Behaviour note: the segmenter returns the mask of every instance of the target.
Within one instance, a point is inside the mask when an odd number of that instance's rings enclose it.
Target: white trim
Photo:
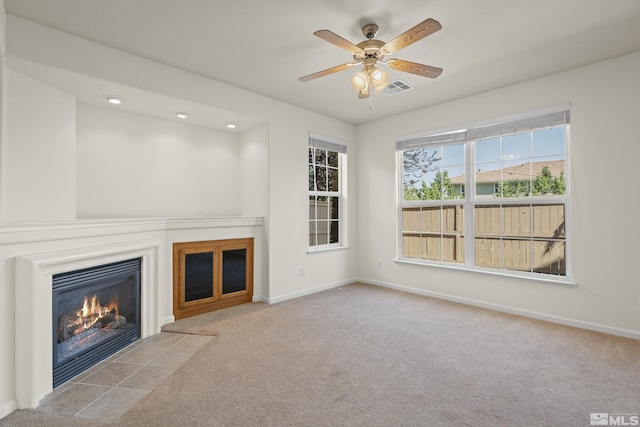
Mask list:
[[[335,251],[337,250],[350,249],[350,246],[344,245],[335,244],[331,244],[329,245],[310,246],[308,250],[307,249],[307,254],[314,254]]]
[[[463,125],[454,125],[443,128],[436,129],[405,135],[397,136],[395,141],[401,141],[423,137],[431,135],[437,135],[467,130],[473,128],[485,126],[508,121],[514,121],[536,116],[541,115],[550,114],[563,111],[570,110],[571,106],[571,102],[567,102],[553,106],[504,116],[490,118],[467,123]]]
[[[161,239],[149,239],[51,252],[15,257],[14,261],[15,275],[15,305],[16,309],[15,332],[15,396],[18,409],[37,407],[41,399],[53,390],[52,374],[53,370],[51,338],[52,318],[52,278],[54,274],[135,258],[142,258],[141,273],[141,339],[160,332],[159,311],[159,297],[157,289]]]
[[[573,218],[572,214],[573,210],[572,193],[572,173],[571,151],[570,147],[571,143],[571,125],[569,122],[565,127],[565,199],[565,272],[567,275],[567,279],[571,279],[573,276],[573,243],[574,239],[573,232]]]
[[[253,227],[264,227],[264,217],[183,217],[181,218],[159,218],[78,220],[62,222],[12,223],[0,224],[0,245],[9,245],[34,242],[65,240],[77,238],[149,232],[161,232],[191,229],[214,228]]]
[[[336,247],[343,247],[348,244],[347,233],[347,210],[346,206],[347,186],[345,183],[347,180],[347,161],[346,146],[344,146],[346,151],[342,152],[328,147],[321,147],[319,148],[328,151],[336,151],[338,154],[338,191],[328,191],[308,190],[307,200],[309,201],[311,197],[315,198],[314,211],[315,209],[314,219],[308,217],[308,224],[314,223],[314,230],[313,234],[316,242],[318,238],[318,223],[325,220],[318,218],[317,203],[317,197],[338,198],[338,216],[337,221],[338,225],[338,241],[333,243],[327,243],[312,245],[308,245],[308,253],[332,250]],[[317,167],[315,152],[314,150],[312,166],[314,171],[314,186],[317,186],[316,165]],[[330,225],[327,229],[327,240],[330,240],[331,230]],[[336,220],[328,217],[326,221],[331,222]],[[309,149],[313,148],[311,144],[311,133]]]
[[[348,147],[348,145],[346,141],[331,137],[328,137],[324,135],[317,134],[310,132],[308,134],[308,138],[311,139],[321,140],[335,144],[341,145],[347,147]]]
[[[482,301],[414,288],[406,286],[364,278],[358,278],[358,281],[363,283],[407,292],[415,294],[487,309],[516,315],[568,326],[639,340],[640,340],[640,331],[618,328],[590,322],[558,316],[496,304],[486,302]]]
[[[4,405],[0,406],[0,419],[1,419],[7,416],[17,409],[17,404],[16,400],[11,400],[4,404]]]
[[[397,200],[398,216],[397,220],[396,261],[446,267],[450,266],[443,261],[423,262],[420,257],[415,263],[406,258],[402,257],[404,232],[402,214],[405,207],[441,207],[459,205],[464,206],[464,235],[471,235],[472,239],[465,239],[464,246],[465,264],[457,264],[453,268],[484,272],[488,269],[476,266],[474,261],[476,231],[473,219],[475,208],[480,205],[489,205],[502,206],[506,204],[529,206],[536,204],[563,204],[565,211],[565,239],[563,240],[565,252],[565,275],[558,279],[551,280],[536,273],[520,273],[513,270],[496,269],[496,274],[530,278],[547,282],[573,285],[572,280],[572,263],[566,261],[571,259],[571,228],[567,226],[566,218],[570,218],[570,183],[568,177],[572,174],[568,164],[570,128],[569,118],[570,104],[565,104],[520,114],[516,114],[486,121],[490,124],[480,125],[476,124],[467,126],[467,131],[460,130],[442,134],[429,134],[425,133],[412,139],[396,139],[396,193],[401,200]],[[565,133],[564,159],[565,163],[565,197],[536,196],[512,198],[477,198],[476,191],[475,171],[477,166],[475,159],[476,144],[483,128],[495,128],[512,130],[522,134],[529,133],[529,163],[533,159],[532,155],[533,133],[545,127],[539,127],[546,122],[560,124],[564,123]],[[455,145],[464,145],[464,172],[466,193],[464,199],[428,200],[404,201],[404,167],[403,156],[405,152],[429,145],[428,139],[433,138],[435,149],[450,144],[437,139],[442,135],[451,135],[459,133],[467,134],[461,143],[456,140]],[[504,238],[501,225],[499,238],[501,242]],[[473,132],[480,133],[471,139],[469,134]],[[504,253],[500,248],[501,267]],[[423,236],[422,221],[419,234]],[[526,240],[533,241],[533,233]],[[502,148],[502,135],[500,144]],[[515,128],[511,129],[512,124]]]
[[[287,294],[277,297],[267,299],[268,304],[274,304],[301,297],[313,294],[327,290],[336,288],[347,285],[353,283],[357,281],[357,279],[353,278],[317,287]]]
[[[522,272],[514,270],[510,270],[486,267],[468,267],[467,264],[459,264],[447,262],[407,258],[399,258],[393,261],[401,264],[406,264],[449,269],[474,273],[479,273],[505,277],[536,281],[550,284],[566,286],[577,286],[577,283],[572,281],[568,276],[556,276],[542,273]]]
[[[163,318],[160,319],[159,323],[160,327],[164,326],[165,325],[170,324],[175,322],[175,316],[171,315],[172,316],[167,316]]]

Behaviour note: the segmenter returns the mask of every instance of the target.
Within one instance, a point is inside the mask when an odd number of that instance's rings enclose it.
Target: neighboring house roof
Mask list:
[[[560,176],[561,171],[565,171],[565,160],[559,160],[557,161],[548,161],[525,163],[505,168],[501,170],[497,170],[481,171],[476,174],[476,183],[483,183],[500,182],[502,172],[502,180],[507,181],[519,179],[528,179],[530,174],[535,177],[541,174],[544,166],[547,166],[554,177]],[[464,175],[449,178],[452,184],[464,184]]]

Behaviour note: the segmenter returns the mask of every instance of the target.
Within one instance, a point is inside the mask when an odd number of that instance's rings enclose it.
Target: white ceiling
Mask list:
[[[394,0],[214,0],[4,0],[6,13],[118,49],[310,110],[357,124],[540,77],[640,50],[640,0]],[[398,52],[394,57],[444,68],[442,75],[434,80],[389,69],[391,80],[401,79],[413,86],[413,90],[392,96],[376,94],[369,109],[369,100],[358,100],[349,79],[357,70],[348,70],[305,83],[298,82],[298,77],[351,61],[352,57],[348,52],[312,35],[315,30],[328,29],[356,44],[364,39],[360,27],[371,22],[378,24],[380,29],[376,38],[386,42],[430,16],[442,23],[442,30]]]

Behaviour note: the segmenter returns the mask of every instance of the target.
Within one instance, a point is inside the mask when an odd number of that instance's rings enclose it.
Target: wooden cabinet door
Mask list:
[[[253,279],[253,238],[209,241],[174,243],[173,248],[173,281],[174,315],[176,319],[192,316],[214,310],[252,301]]]

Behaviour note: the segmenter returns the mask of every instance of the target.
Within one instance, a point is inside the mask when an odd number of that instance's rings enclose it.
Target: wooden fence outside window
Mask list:
[[[474,265],[484,267],[560,275],[566,275],[565,252],[565,208],[563,204],[517,205],[478,205],[474,207]],[[458,205],[441,206],[403,207],[402,212],[402,257],[464,264],[464,227],[463,206]]]

